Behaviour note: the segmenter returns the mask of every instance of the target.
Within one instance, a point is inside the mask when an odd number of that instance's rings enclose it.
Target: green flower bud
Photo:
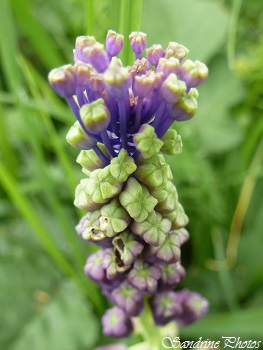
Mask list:
[[[90,177],[87,181],[87,186],[86,191],[91,197],[94,202],[99,203],[106,203],[110,199],[114,197],[121,192],[122,187],[122,183],[121,183],[112,176],[110,172],[110,166],[104,167],[106,168],[94,170],[90,175]]]
[[[134,135],[133,139],[136,147],[142,154],[142,155],[145,159],[149,158],[160,151],[161,147],[163,146],[163,142],[159,139],[158,138],[155,132],[153,127],[147,124],[143,124],[140,128],[138,133]]]
[[[108,237],[112,237],[121,232],[125,230],[128,226],[131,220],[127,212],[121,205],[118,199],[119,198],[114,198],[109,204],[105,205],[101,208],[100,227],[102,230],[106,230],[107,235]]]
[[[181,153],[182,152],[182,148],[183,146],[181,136],[177,134],[176,130],[172,129],[169,129],[164,135],[162,138],[163,144],[164,142],[162,149],[161,147],[161,151],[169,155],[177,155]]]
[[[154,155],[151,157],[145,160],[143,160],[142,164],[138,167],[135,173],[136,178],[145,185],[153,188],[158,187],[164,184],[167,180],[171,180],[172,178],[172,173],[170,167],[165,161],[164,157],[160,154],[156,155]]]
[[[153,246],[158,246],[162,244],[171,228],[171,223],[169,219],[163,218],[161,214],[157,212],[151,211],[145,221],[139,222],[134,222],[131,227],[133,233],[143,237],[144,241]]]
[[[131,173],[132,174],[137,168],[137,167],[132,157],[130,157],[125,149],[121,149],[120,153],[119,153],[118,157],[113,158],[111,161],[110,167],[110,171],[113,177],[115,177],[118,181],[123,182],[125,182]]]
[[[82,210],[87,212],[92,211],[99,209],[102,205],[93,201],[91,196],[87,191],[87,189],[89,185],[89,179],[82,179],[79,184],[76,188],[75,192],[75,196],[74,205],[78,208]]]
[[[89,150],[82,150],[78,156],[76,161],[83,167],[83,172],[89,176],[92,171],[98,169],[104,168],[106,165],[97,155],[93,149]],[[102,150],[105,155],[107,156],[106,148],[103,144],[97,143],[98,147]]]
[[[150,194],[146,187],[140,184],[136,179],[131,177],[128,180],[124,190],[120,193],[119,197],[121,205],[126,209],[129,214],[135,221],[140,222],[145,220],[156,205],[158,201],[152,196]]]
[[[101,133],[101,132],[106,130],[110,122],[110,113],[107,108],[103,99],[101,98],[100,98],[89,104],[87,104],[83,105],[80,109],[80,115],[82,119],[85,126],[89,132],[96,134]]]
[[[72,127],[70,129],[66,137],[67,142],[73,146],[73,147],[84,150],[88,150],[94,147],[95,146],[97,141],[91,137],[87,135],[83,129],[82,128],[78,121],[76,121]]]

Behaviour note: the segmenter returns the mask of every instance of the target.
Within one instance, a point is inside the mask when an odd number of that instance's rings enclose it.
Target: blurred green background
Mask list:
[[[96,286],[85,278],[83,271],[84,260],[94,249],[84,243],[75,235],[74,227],[82,214],[73,207],[74,189],[82,176],[81,169],[75,162],[78,152],[66,143],[65,136],[74,119],[73,114],[63,100],[56,96],[47,83],[47,74],[53,68],[73,61],[72,54],[76,35],[93,35],[103,43],[108,29],[118,30],[127,37],[121,58],[128,64],[133,57],[126,42],[130,31],[141,29],[148,34],[148,46],[158,42],[165,48],[169,41],[178,41],[190,50],[189,58],[203,61],[209,66],[210,76],[206,83],[199,88],[199,110],[194,120],[174,125],[182,137],[184,146],[182,155],[169,159],[181,201],[190,219],[189,230],[192,237],[183,249],[182,259],[188,275],[182,285],[199,292],[209,299],[211,305],[208,315],[198,322],[180,330],[181,339],[209,338],[216,339],[222,336],[239,336],[243,339],[263,340],[263,171],[263,2],[258,0],[78,0],[0,0],[0,45],[1,54],[0,83],[0,303],[0,350],[90,350],[100,344],[112,342],[101,335],[100,318],[107,305]],[[133,338],[127,341],[131,344],[137,340]]]

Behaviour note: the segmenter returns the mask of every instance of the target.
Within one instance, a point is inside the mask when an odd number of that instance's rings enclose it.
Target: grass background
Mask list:
[[[166,47],[169,41],[178,41],[190,49],[189,59],[205,61],[211,71],[208,81],[199,88],[199,110],[194,120],[174,125],[184,140],[183,154],[169,159],[180,198],[190,219],[189,229],[192,237],[183,249],[183,261],[188,273],[182,285],[201,293],[209,299],[211,305],[209,314],[198,322],[180,330],[181,339],[205,338],[216,339],[225,336],[239,336],[245,339],[263,340],[263,203],[262,199],[263,187],[262,171],[263,147],[263,2],[256,0],[162,0],[63,0],[0,0],[0,185],[0,349],[16,350],[87,350],[111,341],[101,336],[99,319],[108,305],[96,286],[84,277],[83,264],[93,248],[84,244],[75,236],[74,227],[82,214],[73,207],[74,188],[82,176],[80,168],[75,162],[77,151],[66,144],[65,136],[74,119],[69,107],[51,90],[47,82],[47,74],[51,69],[72,61],[72,50],[77,35],[95,35],[98,41],[104,42],[107,29],[119,30],[126,38],[131,31],[143,29],[148,35],[148,45],[159,43]],[[128,64],[133,58],[127,40],[120,57]],[[128,341],[136,343],[136,337]]]

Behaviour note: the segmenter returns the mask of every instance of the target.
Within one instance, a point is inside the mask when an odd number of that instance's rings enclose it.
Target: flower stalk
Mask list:
[[[185,227],[188,221],[173,181],[173,174],[163,155],[179,155],[182,150],[182,139],[171,126],[176,122],[187,121],[193,117],[197,109],[197,86],[204,82],[208,73],[207,67],[199,61],[183,60],[189,51],[179,43],[171,42],[165,50],[158,44],[146,50],[146,58],[142,57],[146,44],[147,34],[140,32],[132,32],[129,37],[130,45],[135,57],[134,64],[125,68],[116,55],[120,54],[124,44],[123,36],[113,31],[109,31],[106,39],[105,48],[92,37],[77,37],[74,53],[75,65],[66,65],[51,71],[49,75],[50,85],[59,95],[67,100],[77,119],[67,136],[67,141],[73,146],[81,150],[77,159],[86,177],[77,185],[74,204],[86,213],[76,228],[77,233],[84,241],[98,246],[99,250],[88,257],[84,270],[88,277],[100,285],[103,293],[114,306],[106,312],[102,319],[103,330],[106,335],[121,338],[129,336],[133,331],[134,325],[139,324],[147,345],[141,344],[141,348],[158,350],[162,338],[158,327],[175,321],[180,325],[191,323],[205,314],[208,308],[208,301],[198,294],[187,290],[174,291],[185,275],[185,271],[181,264],[181,246],[189,239],[189,234]]]

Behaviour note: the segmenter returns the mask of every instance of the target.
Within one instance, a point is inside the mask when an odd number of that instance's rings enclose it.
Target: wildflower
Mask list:
[[[67,135],[67,141],[76,148],[81,150],[77,159],[85,176],[76,188],[74,205],[86,213],[76,227],[77,234],[85,241],[99,246],[100,250],[88,257],[84,270],[87,276],[100,285],[103,293],[115,305],[111,310],[107,310],[102,319],[103,330],[106,335],[117,337],[125,337],[131,334],[133,327],[131,318],[139,315],[142,311],[145,297],[150,298],[150,305],[156,325],[163,325],[173,320],[182,325],[195,321],[208,310],[208,302],[198,294],[185,290],[177,292],[173,290],[185,276],[185,271],[180,262],[181,246],[189,239],[189,234],[185,227],[188,221],[174,184],[172,172],[163,155],[179,155],[182,150],[182,139],[171,126],[175,123],[191,119],[196,114],[198,93],[196,87],[206,80],[208,73],[207,67],[199,61],[183,60],[189,51],[183,46],[175,42],[170,42],[165,50],[157,43],[146,50],[146,58],[141,56],[146,47],[147,34],[140,32],[132,32],[129,37],[131,48],[135,55],[135,62],[126,68],[117,57],[123,46],[124,40],[123,36],[113,31],[108,31],[105,47],[90,36],[77,37],[74,53],[74,63],[52,70],[49,75],[50,85],[59,95],[67,100],[76,117],[76,121]]]

